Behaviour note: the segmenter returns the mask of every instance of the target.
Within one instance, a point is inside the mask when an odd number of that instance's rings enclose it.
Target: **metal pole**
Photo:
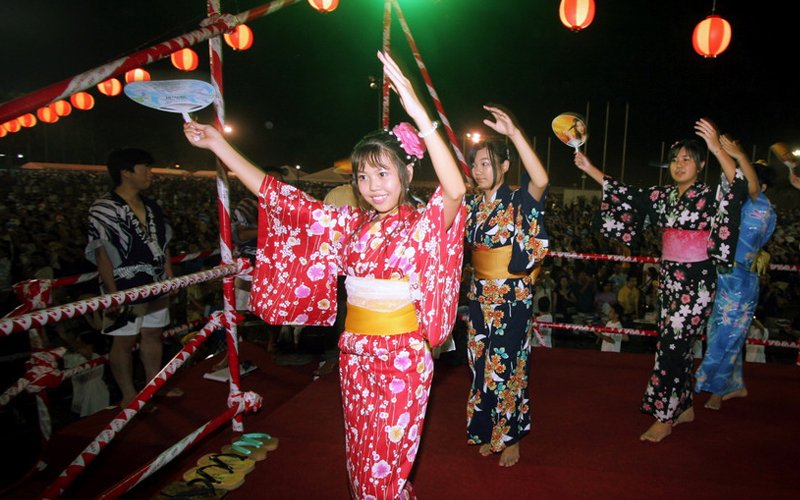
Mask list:
[[[620,182],[624,182],[625,163],[627,143],[628,122],[629,116],[629,103],[626,102],[625,110],[624,132],[622,154],[621,167]]]
[[[610,107],[610,103],[611,102],[607,101],[605,117],[605,126],[603,146],[602,167],[602,172],[605,173],[606,166],[607,152],[608,135],[609,123]]]

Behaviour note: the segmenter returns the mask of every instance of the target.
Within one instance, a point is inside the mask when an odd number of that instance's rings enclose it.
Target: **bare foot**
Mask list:
[[[488,456],[492,455],[491,446],[490,444],[484,444],[480,446],[479,451],[480,455],[485,457]]]
[[[510,467],[514,465],[519,461],[520,455],[519,446],[519,442],[505,448],[502,452],[500,457],[499,464],[502,467]]]
[[[671,434],[673,425],[656,421],[640,437],[640,441],[646,441],[655,443],[659,442]]]
[[[673,422],[672,427],[676,426],[683,423],[688,423],[694,421],[695,417],[695,414],[692,406],[686,410],[678,416],[678,418]]]
[[[718,394],[712,394],[707,401],[704,406],[705,408],[715,410],[719,410],[721,407],[721,403],[723,399],[723,396]]]
[[[722,396],[722,401],[735,398],[743,398],[748,396],[748,392],[746,388],[743,388],[726,394]]]

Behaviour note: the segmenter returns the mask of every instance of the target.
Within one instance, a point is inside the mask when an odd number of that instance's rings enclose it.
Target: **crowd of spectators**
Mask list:
[[[61,171],[12,169],[0,171],[0,218],[5,222],[0,229],[0,296],[3,315],[18,304],[10,285],[31,278],[54,278],[96,270],[84,257],[88,208],[92,201],[110,189],[106,172]],[[536,297],[548,296],[555,321],[604,323],[611,303],[619,301],[620,289],[627,303],[623,320],[629,323],[654,319],[654,265],[583,259],[548,258],[545,262]],[[163,207],[173,226],[172,255],[219,248],[216,179],[189,175],[157,175],[148,194]],[[655,256],[660,254],[659,233],[647,230],[639,243],[630,249],[619,243],[602,238],[597,229],[597,199],[578,198],[566,205],[555,188],[549,196],[545,221],[551,238],[550,249],[559,252]],[[800,272],[774,271],[764,277],[758,316],[765,322],[772,318],[781,319],[781,326],[797,319],[797,315],[789,306],[800,299]],[[778,207],[778,227],[766,250],[772,255],[772,263],[796,265],[800,238],[800,210]],[[333,185],[318,182],[306,183],[301,180],[292,182],[315,198],[323,199]],[[230,179],[230,206],[248,194],[237,180]],[[97,293],[95,283],[91,282],[73,291],[66,291],[62,300],[74,299],[81,293]],[[432,195],[433,187],[414,188],[414,195],[423,200]],[[186,264],[184,272],[196,270],[196,264]],[[625,284],[630,281],[635,290],[625,291]]]

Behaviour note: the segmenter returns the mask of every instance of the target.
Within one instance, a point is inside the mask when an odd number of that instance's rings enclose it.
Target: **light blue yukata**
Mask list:
[[[774,208],[764,194],[760,193],[755,201],[748,197],[743,205],[740,230],[737,245],[734,266],[729,273],[718,273],[717,295],[711,317],[708,322],[707,339],[707,352],[701,365],[696,372],[695,392],[705,391],[722,395],[745,388],[742,373],[742,348],[757,305],[759,294],[759,276],[751,267],[760,250],[769,240],[776,226],[776,216]]]

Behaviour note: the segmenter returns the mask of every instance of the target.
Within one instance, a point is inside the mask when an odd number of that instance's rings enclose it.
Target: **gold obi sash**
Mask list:
[[[414,304],[410,303],[396,311],[386,312],[376,311],[354,305],[348,302],[345,323],[345,330],[352,333],[366,335],[395,335],[415,331],[419,328]]]
[[[481,280],[498,279],[518,279],[526,276],[530,273],[526,272],[516,274],[508,272],[508,267],[511,259],[512,251],[512,247],[509,245],[483,250],[472,249],[472,263],[476,278]]]

